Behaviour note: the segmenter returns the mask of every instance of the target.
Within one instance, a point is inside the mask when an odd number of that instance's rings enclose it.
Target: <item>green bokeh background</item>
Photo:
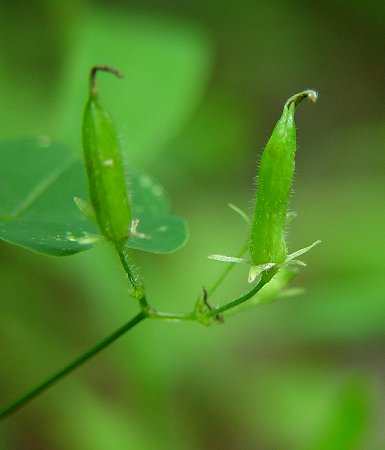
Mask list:
[[[122,81],[103,75],[98,79],[102,98],[114,117],[128,161],[142,166],[161,181],[173,199],[173,211],[189,220],[191,237],[186,247],[172,256],[134,255],[145,276],[149,299],[156,308],[183,312],[190,310],[197,295],[223,268],[222,264],[205,258],[209,253],[235,254],[247,234],[247,226],[226,206],[229,201],[248,211],[252,208],[256,162],[287,97],[306,88],[315,88],[321,93],[317,105],[301,105],[297,113],[298,141],[297,173],[291,207],[300,214],[290,227],[289,247],[292,252],[320,238],[323,243],[305,257],[308,265],[292,285],[306,288],[306,293],[234,316],[223,326],[210,327],[144,322],[107,350],[0,425],[0,448],[61,450],[180,449],[376,450],[385,448],[385,275],[385,210],[385,58],[385,3],[377,0],[371,2],[235,1],[176,1],[168,0],[98,1],[7,1],[0,11],[0,118],[2,139],[47,135],[80,153],[80,123],[87,92],[88,69],[93,63],[110,63],[126,73]],[[137,307],[127,295],[126,280],[116,258],[106,245],[63,260],[41,256],[0,243],[0,406],[7,404],[96,343],[136,313]],[[238,268],[212,302],[220,302],[243,291],[247,269]]]

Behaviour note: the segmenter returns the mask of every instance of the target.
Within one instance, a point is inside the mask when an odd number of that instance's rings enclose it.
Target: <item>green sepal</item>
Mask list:
[[[208,256],[209,259],[215,260],[223,262],[238,263],[248,263],[250,262],[246,259],[237,257],[221,255],[217,254],[213,254]]]
[[[278,266],[274,263],[266,263],[266,264],[255,266],[254,265],[250,268],[248,278],[248,282],[251,283],[253,282],[261,276],[264,272],[268,272],[277,267]]]
[[[264,264],[256,265],[249,259],[230,256],[220,255],[216,254],[207,256],[210,259],[228,263],[234,263],[241,264],[245,263],[251,265],[248,276],[248,282],[251,283],[259,279],[262,275],[270,277],[270,278],[276,274],[280,268],[284,268],[290,266],[296,266],[305,267],[306,263],[296,259],[298,257],[306,253],[321,242],[319,239],[309,246],[305,247],[287,256],[287,257],[283,263],[279,265],[273,262],[269,262]]]
[[[318,240],[316,241],[310,245],[297,251],[293,253],[288,255],[286,259],[284,264],[287,265],[288,263],[292,263],[300,256],[301,256],[309,251],[321,242],[322,241]],[[300,263],[301,266],[301,264],[303,265],[305,263]]]

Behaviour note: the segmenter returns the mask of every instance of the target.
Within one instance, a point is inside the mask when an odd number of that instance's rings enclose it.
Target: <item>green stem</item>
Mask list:
[[[183,314],[159,312],[150,307],[146,300],[143,288],[138,286],[131,272],[124,253],[118,252],[124,268],[130,280],[133,279],[132,286],[137,293],[141,293],[138,299],[143,310],[128,322],[88,351],[64,368],[30,391],[0,411],[0,421],[23,406],[30,401],[44,392],[48,388],[108,346],[128,331],[146,318],[174,322],[195,321],[205,323],[197,315],[196,311],[189,313]],[[273,275],[272,273],[267,276],[263,276],[257,285],[249,291],[241,296],[217,308],[203,314],[208,319],[218,317],[222,313],[243,303],[253,297],[263,286],[269,282]],[[235,265],[231,263],[212,286],[209,293],[213,293]],[[242,255],[245,251],[243,248],[239,255]]]
[[[138,291],[139,287],[137,283],[137,281],[132,273],[130,266],[127,261],[126,255],[125,255],[124,251],[118,251],[119,257],[123,267],[129,279],[129,281],[132,287],[135,291]]]
[[[127,254],[122,250],[117,249],[118,254],[123,267],[127,275],[132,288],[134,292],[134,296],[139,302],[142,310],[146,312],[150,310],[151,308],[147,301],[144,290],[144,285],[140,284],[133,274],[130,266],[127,260]]]
[[[211,297],[213,294],[222,283],[232,270],[235,266],[237,264],[233,262],[229,263],[216,280],[207,291],[207,297]],[[205,303],[201,294],[196,300],[195,307],[194,311],[195,313],[201,309],[203,303]],[[248,240],[243,246],[239,252],[238,251],[237,257],[241,257],[245,254],[249,247]]]
[[[251,290],[239,297],[230,301],[219,307],[214,309],[206,314],[209,317],[214,317],[224,312],[237,306],[253,297],[256,293],[262,289],[262,287],[269,281],[262,277],[258,284],[254,286]]]
[[[173,313],[161,312],[154,309],[150,307],[146,301],[145,305],[144,310],[148,312],[148,318],[158,320],[163,320],[171,322],[177,322],[194,321],[201,322],[202,320],[197,318],[197,306],[192,312],[188,313]],[[208,295],[212,295],[228,275],[234,267],[236,263],[230,263],[211,286],[208,291]],[[248,249],[248,243],[246,243],[239,252],[237,256],[242,257]],[[210,317],[218,315],[218,309],[213,309],[212,313],[207,314],[207,316],[205,312],[206,317]],[[202,298],[200,295],[197,300],[197,305],[200,305]],[[138,301],[143,301],[140,297]],[[232,301],[228,304],[231,305]],[[144,294],[143,296],[144,300],[145,298]]]
[[[159,312],[155,310],[150,310],[149,314],[149,318],[152,319],[159,320],[163,320],[171,322],[196,321],[196,316],[195,312],[189,313],[175,313]]]
[[[102,350],[111,344],[133,327],[149,316],[143,311],[142,311],[128,322],[113,333],[104,339],[91,349],[75,360],[70,364],[24,395],[1,410],[0,411],[0,420],[11,414],[42,393],[51,386],[72,371],[80,366]]]

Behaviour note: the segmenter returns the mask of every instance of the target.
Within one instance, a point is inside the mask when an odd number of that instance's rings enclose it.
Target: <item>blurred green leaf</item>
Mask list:
[[[363,435],[367,428],[369,418],[368,409],[369,403],[367,386],[359,380],[350,380],[340,391],[337,396],[334,407],[331,412],[324,430],[323,435],[318,441],[318,443],[311,446],[311,450],[336,450],[347,449],[352,450],[361,448]]]
[[[206,87],[212,65],[211,44],[206,34],[200,29],[179,21],[152,16],[129,14],[125,10],[120,14],[109,9],[101,9],[93,8],[81,24],[71,58],[71,65],[67,66],[61,92],[60,122],[61,126],[60,135],[70,142],[78,143],[82,111],[82,100],[86,100],[88,75],[91,66],[98,64],[110,64],[124,73],[124,79],[114,83],[102,76],[98,80],[99,91],[104,104],[110,110],[128,150],[135,160],[144,160],[154,156],[164,144],[178,133],[198,106]]]
[[[82,165],[65,147],[45,141],[25,140],[3,143],[0,147],[0,238],[10,243],[45,254],[60,256],[70,255],[91,248],[94,242],[100,238],[98,231],[95,225],[82,215],[74,201],[74,197],[87,198],[86,180]],[[187,227],[183,219],[169,214],[170,202],[163,188],[147,174],[132,168],[128,171],[128,180],[130,187],[133,215],[138,221],[137,232],[133,234],[125,247],[157,253],[169,253],[184,245],[187,239]]]
[[[374,406],[370,397],[370,378],[355,375],[346,377],[342,369],[333,365],[315,363],[309,360],[304,363],[295,358],[288,364],[277,360],[271,364],[271,360],[253,363],[255,368],[261,364],[264,369],[253,378],[245,376],[238,380],[239,388],[249,400],[250,408],[247,419],[257,435],[268,435],[269,448],[321,450],[353,450],[373,447],[362,445],[369,424],[370,410]],[[234,400],[231,404],[234,407]]]
[[[176,136],[192,115],[201,101],[207,86],[213,62],[211,41],[204,29],[188,22],[157,15],[134,12],[126,8],[115,10],[109,5],[101,9],[93,5],[82,7],[82,2],[75,2],[56,9],[54,4],[16,4],[0,17],[1,31],[0,51],[2,55],[3,69],[0,74],[0,92],[3,103],[0,115],[2,125],[1,138],[8,139],[33,135],[48,135],[72,145],[79,152],[80,125],[87,94],[88,74],[91,66],[104,63],[116,66],[125,74],[124,80],[118,83],[105,82],[101,76],[98,82],[103,101],[110,109],[129,152],[139,161],[152,157],[170,139]]]

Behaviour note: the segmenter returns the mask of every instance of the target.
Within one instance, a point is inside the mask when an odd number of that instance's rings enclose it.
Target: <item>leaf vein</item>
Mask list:
[[[10,216],[14,219],[21,215],[28,208],[42,195],[47,188],[51,185],[68,169],[72,166],[77,159],[72,157],[66,162],[59,166],[45,177],[38,182],[35,186],[26,196],[20,203],[19,205],[15,207]]]

